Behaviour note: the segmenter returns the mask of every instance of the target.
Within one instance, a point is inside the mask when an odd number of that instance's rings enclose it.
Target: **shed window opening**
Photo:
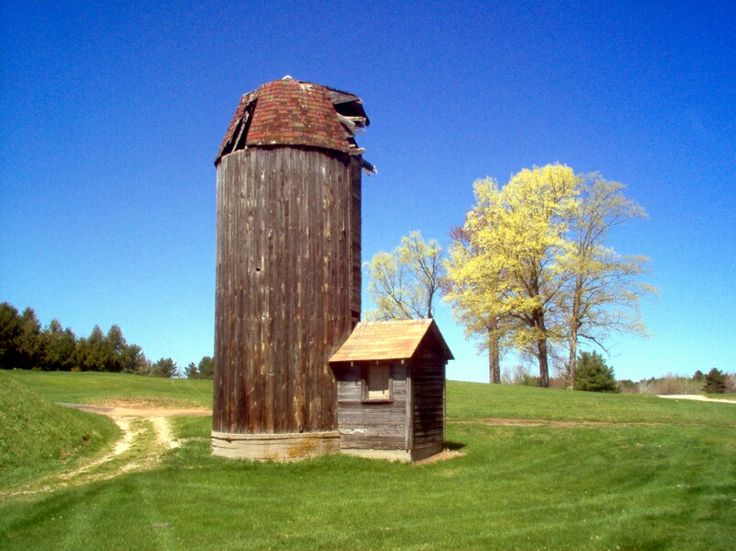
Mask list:
[[[391,400],[391,394],[390,365],[368,367],[366,377],[366,391],[364,397],[367,401],[378,400]]]

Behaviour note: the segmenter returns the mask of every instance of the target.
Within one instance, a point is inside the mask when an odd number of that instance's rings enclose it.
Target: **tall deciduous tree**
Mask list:
[[[642,334],[646,332],[638,311],[639,298],[644,294],[653,291],[653,287],[639,281],[638,277],[643,273],[648,259],[642,256],[623,256],[605,245],[605,241],[610,229],[630,220],[647,216],[644,209],[624,196],[623,191],[625,187],[622,183],[604,180],[598,173],[579,177],[579,199],[571,213],[569,235],[572,245],[561,259],[560,263],[569,273],[567,293],[562,295],[561,305],[566,315],[569,385],[575,387],[578,346],[580,338],[595,343],[605,350],[604,339],[611,331],[632,332]]]
[[[442,248],[436,240],[424,241],[420,232],[414,231],[401,239],[401,243],[393,252],[378,252],[367,266],[371,277],[368,288],[373,301],[377,308],[368,314],[370,318],[382,320],[396,319],[433,318],[433,306],[439,287],[439,282],[444,272],[442,261]]]
[[[465,328],[466,337],[479,339],[479,349],[488,351],[489,382],[497,384],[501,382],[500,359],[504,338],[508,335],[514,321],[504,313],[500,299],[505,290],[502,271],[490,272],[484,269],[484,258],[481,251],[473,243],[466,229],[459,226],[451,232],[452,243],[449,250],[448,258],[445,262],[446,276],[441,282],[445,300],[451,304],[453,315]]]
[[[566,281],[557,259],[568,251],[570,244],[565,238],[571,213],[577,205],[577,178],[570,167],[556,164],[530,170],[526,168],[513,176],[502,189],[491,178],[475,182],[476,204],[468,214],[463,229],[468,245],[465,249],[466,258],[455,265],[450,260],[451,276],[457,276],[458,294],[450,296],[451,301],[460,306],[461,317],[466,312],[477,326],[485,319],[495,319],[498,334],[498,320],[514,320],[515,324],[503,324],[513,345],[522,350],[533,348],[538,361],[541,386],[549,386],[549,340],[561,338],[557,301]]]

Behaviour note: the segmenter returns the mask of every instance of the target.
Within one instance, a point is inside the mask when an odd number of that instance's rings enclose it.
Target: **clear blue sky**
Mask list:
[[[241,94],[284,74],[354,92],[362,97],[373,125],[358,139],[381,174],[364,178],[363,258],[398,244],[400,237],[415,228],[447,245],[449,228],[462,222],[473,202],[472,182],[490,175],[503,182],[520,168],[560,161],[582,172],[597,170],[628,185],[628,195],[649,210],[650,220],[633,222],[612,236],[613,245],[621,252],[651,256],[650,282],[661,289],[659,297],[644,301],[642,314],[653,335],[650,339],[612,337],[610,361],[619,377],[636,379],[670,372],[686,374],[715,367],[736,371],[736,4],[732,2],[571,2],[417,3],[283,2],[79,3],[3,1],[0,8],[0,300],[35,308],[43,325],[55,317],[81,335],[118,323],[129,342],[140,344],[150,359],[171,355],[181,366],[212,353],[214,316],[215,185],[214,156]],[[444,306],[437,320],[457,358],[448,369],[450,379],[487,380],[486,361],[463,336]]]

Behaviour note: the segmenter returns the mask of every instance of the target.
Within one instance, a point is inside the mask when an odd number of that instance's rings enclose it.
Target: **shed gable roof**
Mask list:
[[[421,320],[405,320],[374,322],[360,322],[355,328],[348,339],[330,359],[330,363],[378,360],[393,360],[408,359],[412,357],[424,342],[429,342],[433,341],[438,349],[438,354],[445,359],[453,359],[452,354],[433,319],[423,319]]]

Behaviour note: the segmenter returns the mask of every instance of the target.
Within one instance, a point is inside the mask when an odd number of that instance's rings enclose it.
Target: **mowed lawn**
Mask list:
[[[678,401],[633,395],[606,395],[531,388],[448,382],[448,441],[465,455],[432,465],[414,466],[336,456],[288,464],[238,462],[209,457],[209,418],[179,418],[174,423],[179,436],[190,440],[168,454],[156,470],[129,473],[109,480],[43,493],[0,498],[0,549],[710,549],[735,549],[736,541],[736,405]],[[117,391],[126,399],[206,405],[210,402],[211,385],[203,381],[163,381],[127,375],[18,373],[6,375],[53,401],[102,402],[116,399]]]

